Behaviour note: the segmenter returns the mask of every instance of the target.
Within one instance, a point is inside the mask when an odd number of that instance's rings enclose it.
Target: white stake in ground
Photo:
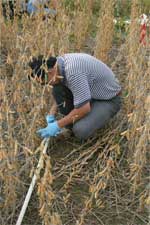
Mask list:
[[[49,139],[44,139],[41,144],[42,146],[44,143],[44,148],[41,156],[40,157],[37,167],[36,171],[33,177],[29,188],[27,194],[23,205],[17,221],[16,225],[21,225],[22,221],[28,205],[30,199],[35,185],[37,178],[40,173],[42,161],[43,161],[43,157],[46,153],[47,147],[48,147]]]

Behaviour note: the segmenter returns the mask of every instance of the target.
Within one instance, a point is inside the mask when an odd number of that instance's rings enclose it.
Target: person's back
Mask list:
[[[43,5],[49,3],[49,0],[29,0],[30,5],[31,3],[36,7],[40,7],[40,5],[43,6],[41,5],[45,6]]]
[[[38,11],[42,8],[44,9],[44,13],[47,14],[56,15],[56,11],[53,9],[49,9],[47,5],[48,5],[49,2],[50,4],[50,0],[29,0],[28,4],[27,5],[27,12],[31,15],[36,14],[34,13],[40,12]]]
[[[84,99],[90,97],[93,99],[105,100],[110,99],[117,95],[120,92],[121,88],[118,81],[115,76],[111,69],[105,64],[101,61],[90,55],[82,53],[72,53],[68,54],[65,54],[62,56],[64,60],[65,67],[66,85],[70,88],[73,93],[76,92],[78,85],[78,93],[80,88],[80,100],[82,95]],[[84,85],[86,79],[90,88],[91,89],[86,89],[86,84],[84,87]],[[78,98],[77,103],[79,100]]]

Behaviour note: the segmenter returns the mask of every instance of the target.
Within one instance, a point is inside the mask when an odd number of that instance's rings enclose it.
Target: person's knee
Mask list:
[[[73,132],[76,137],[81,140],[85,140],[89,138],[90,134],[88,129],[87,128],[82,126],[78,123],[74,124],[74,125],[72,129]]]

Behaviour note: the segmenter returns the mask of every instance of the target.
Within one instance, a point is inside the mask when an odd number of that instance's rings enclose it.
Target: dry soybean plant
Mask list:
[[[129,70],[127,79],[128,85],[128,117],[129,125],[126,134],[128,138],[130,153],[132,155],[131,162],[131,179],[133,183],[133,188],[134,192],[140,186],[141,182],[141,177],[145,171],[145,167],[147,164],[147,157],[149,145],[149,136],[150,132],[149,127],[149,112],[148,103],[150,86],[148,81],[149,79],[149,57],[147,53],[148,46],[142,47],[144,46],[139,45],[139,24],[138,19],[140,14],[139,1],[133,1],[132,6],[131,16],[132,22],[131,21],[130,31],[128,39],[128,47],[129,51],[128,58],[128,62]]]
[[[110,49],[112,45],[113,36],[114,28],[113,20],[114,18],[114,7],[115,1],[113,0],[102,0],[101,2],[101,6],[100,15],[98,21],[98,29],[96,37],[96,43],[94,55],[98,58],[105,62],[107,62],[108,58],[108,52]]]
[[[8,19],[5,23],[4,19],[1,28],[1,47],[2,51],[1,68],[1,124],[2,128],[1,137],[1,166],[0,171],[2,184],[1,189],[2,204],[1,206],[3,217],[1,217],[6,219],[5,223],[2,218],[1,224],[9,224],[15,214],[17,206],[15,205],[23,202],[18,203],[17,198],[22,200],[25,189],[24,179],[28,177],[34,165],[35,160],[33,151],[40,142],[35,134],[36,127],[39,127],[42,121],[38,114],[44,112],[45,99],[43,101],[43,94],[46,91],[28,82],[27,77],[27,72],[24,68],[29,60],[29,54],[33,54],[39,50],[38,48],[44,41],[38,44],[38,38],[35,46],[33,40],[36,36],[36,32],[34,37],[31,36],[30,27],[32,25],[32,35],[33,33],[33,28],[36,23],[31,20],[29,22],[26,16],[23,20],[23,24],[17,24],[20,22],[15,17],[13,21]],[[39,26],[42,26],[42,22],[39,20]],[[35,31],[39,31],[36,26]],[[33,47],[30,48],[30,43]],[[32,51],[29,52],[29,47]],[[39,32],[39,39],[41,37]]]
[[[49,225],[53,224],[56,225],[60,225],[62,224],[59,216],[57,212],[53,213],[52,212],[52,201],[56,200],[55,199],[55,195],[52,190],[52,188],[51,186],[53,181],[53,177],[51,173],[51,166],[50,157],[46,156],[44,161],[46,162],[44,163],[43,161],[43,167],[45,165],[45,171],[43,176],[39,182],[38,187],[38,192],[40,204],[40,209],[39,213],[43,220],[45,225]]]
[[[139,15],[137,1],[133,1],[132,14],[132,21],[126,50],[126,44],[121,47],[118,55],[112,67],[121,81],[124,88],[128,92],[123,109],[117,116],[117,119],[111,121],[109,125],[86,142],[82,144],[74,138],[70,137],[66,141],[57,139],[53,140],[50,145],[47,154],[44,158],[38,178],[36,193],[39,197],[33,196],[32,203],[23,224],[68,225],[115,224],[146,224],[147,220],[144,215],[136,212],[145,204],[149,207],[149,189],[141,188],[136,194],[136,191],[141,183],[146,184],[148,169],[146,168],[150,134],[149,95],[149,64],[146,49],[139,45],[139,26],[136,21]],[[20,20],[16,15],[13,20],[1,18],[2,29],[1,42],[2,53],[1,70],[1,79],[0,83],[1,93],[0,105],[2,110],[0,115],[1,125],[0,178],[0,224],[5,225],[14,225],[20,210],[32,176],[42,149],[38,148],[41,141],[36,134],[36,129],[45,126],[44,117],[51,105],[51,87],[42,88],[37,84],[29,82],[27,78],[29,72],[28,63],[31,57],[42,54],[47,57],[52,54],[56,55],[75,50],[82,51],[86,38],[90,36],[89,26],[92,21],[92,11],[94,0],[82,1],[75,1],[75,12],[68,12],[62,3],[58,4],[58,12],[56,18],[43,18],[41,14],[34,17],[23,15]],[[113,13],[115,1],[101,1],[101,7],[95,46],[95,56],[107,62],[107,54],[111,47],[113,38]],[[131,187],[135,193],[134,198],[130,191]],[[36,220],[33,214],[35,210]],[[16,13],[20,10],[16,8]]]
[[[74,13],[74,31],[75,45],[75,49],[76,47],[77,51],[81,51],[81,49],[82,49],[88,34],[89,27],[91,23],[92,12],[93,6],[93,0],[86,0],[88,1],[82,0],[84,1],[77,1],[76,6],[76,11]]]

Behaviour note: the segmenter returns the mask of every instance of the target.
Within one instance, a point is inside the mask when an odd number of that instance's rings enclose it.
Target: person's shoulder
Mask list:
[[[85,53],[81,53],[76,52],[72,53],[66,53],[65,52],[64,57],[72,58],[81,57],[81,58],[84,57],[92,57],[92,55]]]

